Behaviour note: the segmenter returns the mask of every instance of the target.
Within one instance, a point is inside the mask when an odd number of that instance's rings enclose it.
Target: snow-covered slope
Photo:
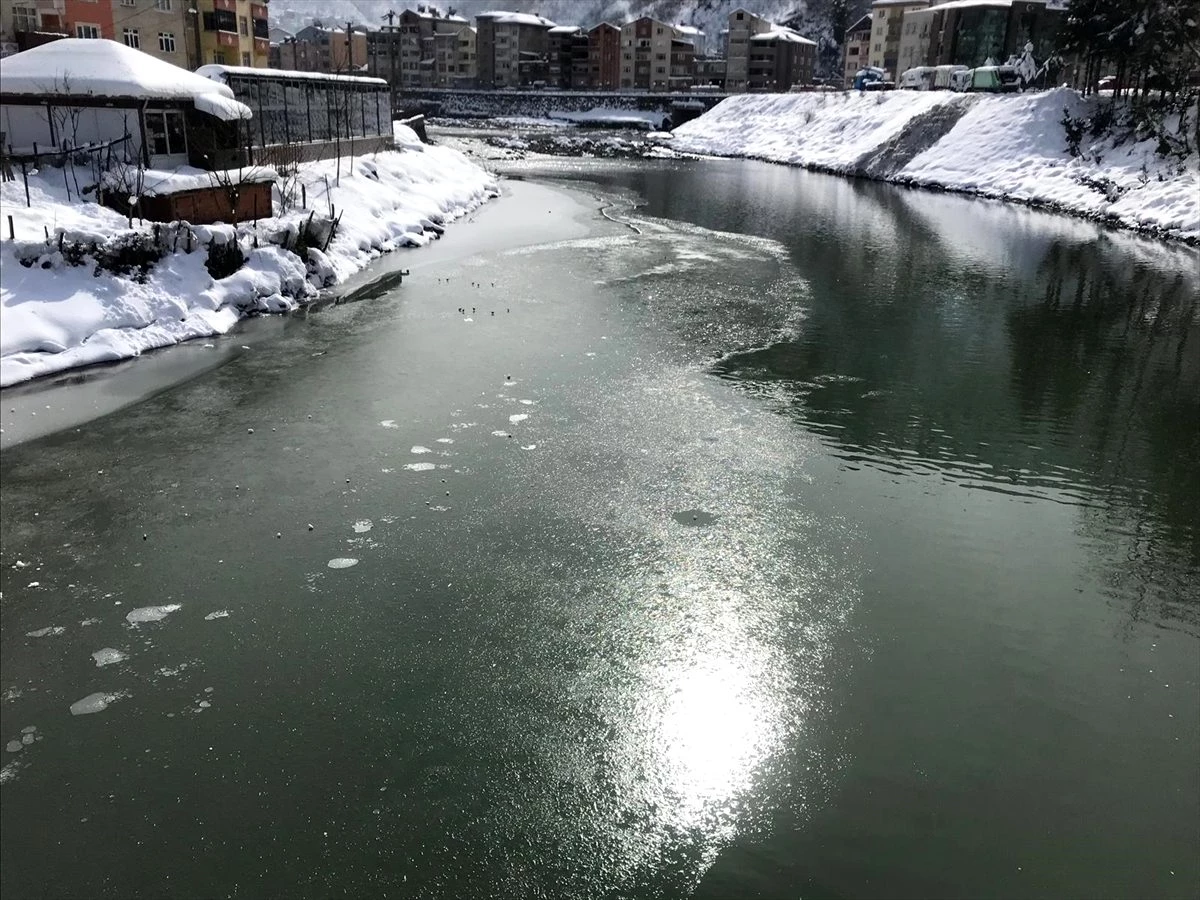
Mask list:
[[[727,99],[706,114],[677,128],[670,144],[674,149],[705,154],[749,157],[1038,204],[1113,220],[1130,227],[1152,228],[1187,240],[1200,240],[1200,159],[1168,160],[1156,155],[1154,141],[1120,143],[1109,137],[1083,148],[1080,157],[1070,155],[1061,121],[1065,108],[1074,116],[1085,114],[1091,101],[1066,88],[1046,92],[1015,95],[959,95],[941,92],[838,93],[791,95],[743,95]]]
[[[29,179],[31,207],[26,207],[22,181],[0,183],[0,204],[13,215],[17,239],[0,241],[0,387],[90,363],[122,359],[184,340],[226,332],[247,312],[290,310],[318,293],[318,287],[343,281],[389,249],[426,244],[442,226],[436,224],[461,216],[495,194],[492,177],[455,150],[421,145],[409,128],[395,127],[402,151],[373,154],[343,163],[338,184],[334,159],[302,165],[300,174],[312,210],[324,214],[330,201],[341,215],[338,231],[324,251],[310,248],[304,258],[277,243],[286,233],[291,247],[310,210],[295,208],[277,217],[239,226],[160,226],[160,234],[180,233],[176,252],[167,253],[142,280],[99,270],[90,257],[73,266],[56,247],[56,230],[70,242],[101,243],[130,233],[124,216],[95,203],[70,202],[61,186],[62,171],[48,168]],[[246,263],[228,277],[213,279],[206,268],[206,243],[240,243]],[[148,235],[154,226],[148,223],[132,230]]]

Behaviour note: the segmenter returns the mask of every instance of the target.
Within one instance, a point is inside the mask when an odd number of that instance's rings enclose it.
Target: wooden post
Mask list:
[[[27,206],[27,208],[31,206],[26,162],[22,158],[21,165],[22,175]]]
[[[7,218],[9,228],[10,240],[15,240],[14,221],[12,215],[8,215]]]
[[[301,186],[302,196],[302,208],[307,208],[306,186],[302,182]]]

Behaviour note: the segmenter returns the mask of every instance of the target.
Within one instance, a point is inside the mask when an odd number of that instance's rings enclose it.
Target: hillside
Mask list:
[[[588,28],[604,20],[618,24],[645,14],[670,23],[691,25],[701,28],[708,37],[710,52],[719,48],[719,33],[726,27],[729,13],[740,7],[777,22],[796,16],[798,30],[821,43],[828,53],[836,45],[835,34],[839,34],[836,9],[844,8],[842,27],[853,22],[870,6],[868,0],[703,0],[459,0],[455,3],[435,5],[444,12],[451,10],[470,19],[483,11],[499,9],[538,13],[562,24],[577,24]],[[293,31],[312,23],[317,10],[318,18],[325,24],[352,22],[374,28],[379,26],[388,12],[425,5],[414,0],[326,0],[318,5],[306,0],[273,0],[269,7],[272,25]]]

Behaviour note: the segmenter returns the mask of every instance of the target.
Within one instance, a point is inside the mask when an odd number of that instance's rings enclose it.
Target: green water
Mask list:
[[[733,161],[526,164],[505,198],[450,229],[441,245],[381,262],[413,271],[399,289],[215,341],[225,363],[97,420],[4,449],[0,517],[0,738],[33,741],[4,756],[0,885],[5,897],[1190,897],[1200,892],[1200,675],[1200,317],[1196,252],[1025,210]],[[5,393],[5,410],[70,406],[68,388]],[[73,717],[70,705],[97,691],[117,698],[101,712]],[[161,621],[129,624],[134,608],[177,604]],[[99,668],[90,655],[104,647],[127,657]]]

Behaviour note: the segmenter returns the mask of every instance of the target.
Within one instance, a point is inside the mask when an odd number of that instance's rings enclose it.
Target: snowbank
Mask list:
[[[399,247],[424,245],[442,232],[442,223],[463,215],[497,194],[493,177],[455,150],[422,145],[410,129],[397,125],[397,149],[354,159],[343,158],[339,185],[336,159],[301,165],[299,176],[307,191],[308,204],[254,224],[158,227],[157,236],[177,249],[164,255],[142,280],[98,270],[90,258],[75,266],[58,249],[58,234],[70,241],[101,244],[119,235],[148,237],[155,229],[149,222],[129,230],[124,216],[94,203],[69,202],[60,169],[44,168],[29,180],[32,207],[26,208],[22,181],[0,183],[0,205],[14,218],[16,240],[8,240],[6,223],[0,250],[0,387],[81,365],[121,359],[192,338],[227,332],[244,314],[291,310],[316,296],[322,287],[341,282],[383,254]],[[279,244],[293,247],[311,213],[326,217],[330,204],[341,218],[337,232],[323,252],[314,246],[301,256]],[[241,247],[246,262],[228,277],[213,279],[206,267],[208,245],[235,242]]]
[[[1117,145],[1111,137],[1082,148],[1080,157],[1071,157],[1061,122],[1065,108],[1074,116],[1086,114],[1089,101],[1067,88],[1045,92],[1013,95],[981,95],[938,92],[898,92],[736,96],[675,130],[671,145],[676,151],[753,158],[1030,203],[1115,221],[1128,227],[1149,228],[1177,238],[1200,241],[1200,165],[1195,154],[1183,162],[1159,158],[1152,141]]]
[[[551,120],[561,120],[580,125],[621,128],[633,127],[648,130],[662,129],[666,116],[664,112],[599,107],[581,111],[551,111],[548,115]]]

